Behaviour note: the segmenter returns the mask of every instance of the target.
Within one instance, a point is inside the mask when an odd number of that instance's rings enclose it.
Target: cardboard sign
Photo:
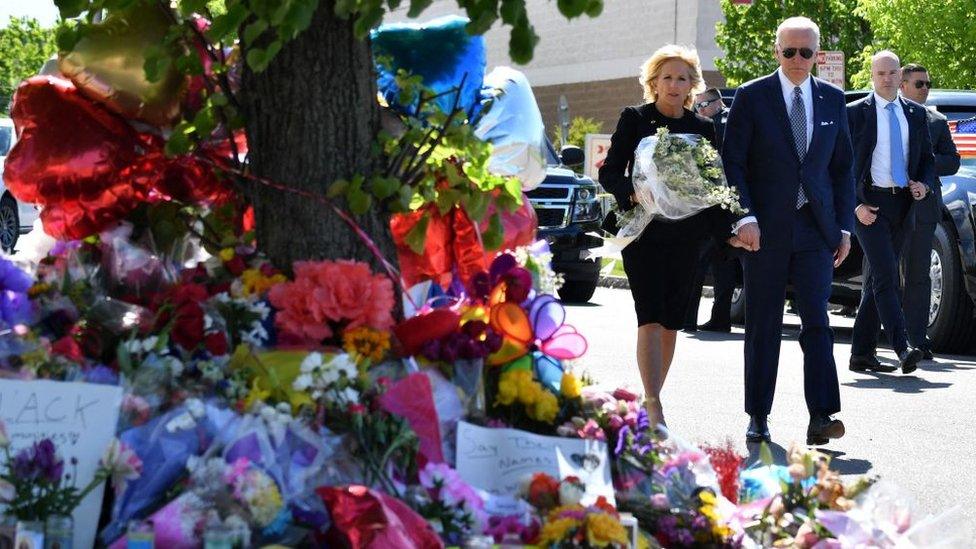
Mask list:
[[[817,73],[818,77],[839,87],[845,90],[845,56],[843,51],[817,51]]]
[[[545,473],[559,480],[575,475],[585,484],[586,490],[581,503],[587,505],[594,503],[600,494],[615,504],[606,444],[600,441],[558,437],[549,437],[514,429],[495,429],[480,427],[461,421],[457,426],[457,470],[460,476],[471,485],[498,496],[515,496],[523,479],[537,472]]]
[[[611,134],[588,134],[585,136],[584,153],[585,157],[584,166],[584,174],[595,181],[598,181],[598,173],[606,158],[610,146]]]
[[[99,462],[115,435],[122,397],[122,387],[105,385],[48,381],[24,381],[0,380],[0,418],[5,423],[11,442],[11,455],[45,438],[51,439],[65,463],[65,472],[75,473],[75,468],[69,464],[72,456],[78,459],[76,485],[80,490],[93,478]],[[93,547],[102,503],[104,484],[91,492],[80,504],[73,514],[74,528],[73,547]],[[5,459],[0,452],[0,460]]]

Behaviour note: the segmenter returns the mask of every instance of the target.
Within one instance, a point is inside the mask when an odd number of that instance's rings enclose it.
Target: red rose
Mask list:
[[[228,350],[228,343],[226,337],[223,332],[211,332],[205,336],[204,344],[209,353],[214,356],[219,356],[227,354]]]
[[[235,255],[230,261],[224,262],[225,268],[235,277],[239,276],[246,270],[247,266],[244,260],[241,256]]]
[[[363,404],[357,403],[350,403],[348,406],[349,413],[356,415],[362,415],[366,413],[366,408]]]

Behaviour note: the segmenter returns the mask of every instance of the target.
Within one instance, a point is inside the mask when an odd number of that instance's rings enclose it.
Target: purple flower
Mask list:
[[[102,365],[98,365],[86,371],[84,376],[85,382],[94,384],[113,385],[118,385],[119,381],[117,373],[109,367]]]
[[[57,455],[57,451],[51,439],[44,439],[22,450],[15,455],[12,468],[15,476],[31,480],[45,480],[53,484],[57,483],[61,480],[64,470],[64,461]]]
[[[631,436],[631,431],[629,426],[624,425],[620,430],[617,435],[617,442],[614,451],[615,456],[619,456],[623,453],[626,448],[627,442],[628,437]]]
[[[650,424],[647,412],[645,408],[641,408],[638,413],[637,420],[637,432],[642,433],[650,429]]]

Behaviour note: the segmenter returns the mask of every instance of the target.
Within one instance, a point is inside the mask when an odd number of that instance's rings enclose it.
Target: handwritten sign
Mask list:
[[[602,494],[613,504],[614,498],[606,444],[600,441],[544,436],[513,429],[489,429],[460,421],[457,431],[457,470],[460,476],[471,485],[498,496],[510,496],[516,494],[523,479],[537,472],[545,473],[559,480],[575,475],[585,484],[586,490],[582,502],[585,506],[594,502]]]
[[[6,425],[11,442],[11,455],[45,438],[51,438],[66,463],[65,472],[75,472],[68,463],[72,457],[78,459],[76,485],[81,489],[93,478],[100,459],[115,435],[122,397],[122,388],[116,386],[48,381],[24,381],[0,380],[0,417]],[[91,492],[73,513],[74,527],[73,547],[93,547],[103,496],[103,486]]]
[[[585,135],[584,152],[585,159],[584,164],[584,174],[594,180],[598,180],[598,173],[606,158],[610,145],[611,135],[607,134],[589,134]]]

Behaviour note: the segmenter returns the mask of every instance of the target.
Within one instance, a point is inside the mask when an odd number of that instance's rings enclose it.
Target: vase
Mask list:
[[[127,542],[126,549],[154,549],[155,535],[154,523],[150,520],[145,521],[133,520],[128,523],[126,538]]]
[[[44,549],[44,523],[40,521],[18,521],[16,525],[16,530],[15,547],[19,549]]]
[[[483,359],[460,359],[455,361],[454,366],[453,382],[462,389],[464,396],[464,404],[468,418],[479,418],[485,416],[484,374],[483,376],[484,364]]]
[[[45,549],[71,549],[73,538],[73,520],[71,516],[59,515],[55,515],[47,518],[45,525]]]

